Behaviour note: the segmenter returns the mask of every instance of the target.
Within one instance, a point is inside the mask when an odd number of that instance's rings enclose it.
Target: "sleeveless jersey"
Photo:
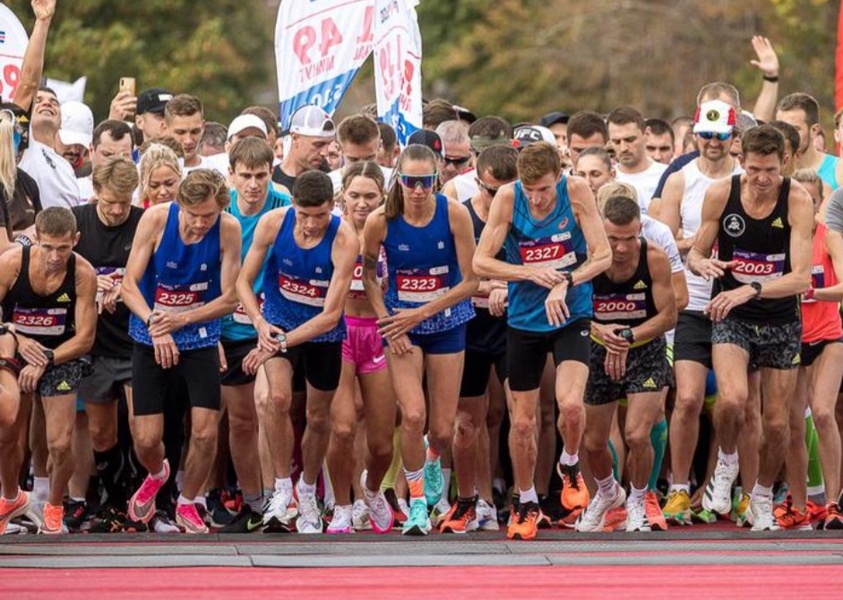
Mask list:
[[[474,296],[471,300],[476,312],[476,317],[467,324],[466,335],[466,347],[471,350],[496,355],[506,353],[506,318],[492,316],[489,310],[489,302],[488,297]],[[475,211],[470,198],[463,203],[469,211],[473,225],[475,240],[479,242],[485,223]],[[506,261],[506,251],[502,247],[495,258],[501,261]]]
[[[770,214],[760,219],[751,218],[743,208],[740,195],[741,189],[740,175],[732,177],[729,196],[720,219],[718,237],[718,258],[724,262],[737,261],[737,265],[714,283],[713,295],[755,282],[762,283],[775,280],[790,272],[790,241],[791,231],[788,218],[788,199],[790,187],[790,178],[783,179],[776,204]],[[798,300],[795,296],[778,299],[754,299],[731,310],[728,316],[760,324],[784,324],[799,320]]]
[[[802,301],[801,308],[803,327],[802,341],[807,343],[825,340],[835,340],[843,337],[843,328],[837,303],[811,299]],[[825,241],[828,228],[822,223],[818,223],[813,241],[812,260],[812,279],[811,288],[820,289],[834,286],[838,283],[831,258],[825,247]]]
[[[201,240],[192,244],[184,244],[179,231],[179,205],[173,201],[170,205],[163,235],[139,284],[140,291],[149,306],[159,312],[184,312],[198,308],[221,296],[221,244],[220,240],[221,216]],[[190,324],[171,334],[179,350],[185,351],[213,346],[220,340],[220,318],[208,321]],[[145,324],[134,313],[130,320],[130,335],[136,342],[152,347],[152,342]]]
[[[419,307],[439,298],[461,282],[462,278],[450,225],[447,198],[437,193],[435,197],[436,206],[433,217],[427,225],[420,227],[409,225],[401,214],[387,223],[387,232],[383,245],[389,266],[388,277],[388,288],[384,297],[385,304],[390,312],[400,308],[410,309]],[[431,334],[452,329],[470,320],[476,315],[469,299],[465,299],[423,321],[412,330],[412,334]]]
[[[363,282],[363,257],[360,253],[356,259],[348,297],[352,299],[365,299],[367,297]],[[376,278],[378,285],[382,286],[387,272],[386,255],[381,246],[378,257],[376,272]]]
[[[23,246],[20,272],[16,281],[4,298],[2,305],[4,318],[14,323],[17,332],[31,338],[47,348],[54,349],[75,335],[75,308],[77,299],[75,281],[76,254],[71,253],[66,266],[66,273],[63,281],[55,291],[46,297],[35,293],[30,283],[31,248]]]
[[[593,306],[594,320],[601,323],[612,323],[631,328],[640,325],[657,314],[657,310],[653,297],[652,280],[647,259],[647,241],[642,237],[637,268],[631,277],[623,282],[612,281],[605,272],[597,276],[592,280],[593,288]]]
[[[551,267],[560,272],[572,272],[587,260],[587,246],[583,233],[575,221],[574,214],[568,195],[566,177],[562,177],[556,187],[557,200],[554,209],[542,221],[536,221],[529,210],[529,202],[525,195],[520,180],[515,183],[515,197],[511,226],[504,244],[507,260],[511,264]],[[525,280],[508,283],[508,324],[516,329],[534,332],[548,332],[558,329],[548,323],[544,304],[550,290]],[[591,282],[585,282],[568,289],[565,301],[570,312],[569,323],[581,318],[592,317],[592,287]]]
[[[838,188],[838,182],[836,176],[836,171],[839,158],[832,155],[826,154],[817,172],[820,178],[831,187],[832,191]]]
[[[236,218],[241,226],[242,233],[241,260],[242,264],[254,239],[254,233],[258,222],[263,215],[274,209],[290,205],[290,197],[270,188],[264,206],[259,212],[253,215],[244,215],[240,212],[237,202],[238,195],[235,189],[230,190],[231,201],[226,211]],[[252,324],[241,303],[238,302],[234,312],[222,318],[222,337],[228,340],[239,341],[257,338],[257,333]],[[264,269],[266,262],[264,260],[264,265],[259,271],[253,284],[253,290],[262,304],[262,296]]]
[[[332,215],[328,226],[321,240],[313,248],[303,249],[296,243],[294,233],[296,215],[294,209],[287,209],[274,244],[270,250],[265,270],[263,311],[266,320],[287,332],[291,331],[322,312],[334,269],[331,256],[333,244],[341,222],[339,217]],[[341,318],[335,328],[309,341],[314,342],[336,342],[345,339],[345,319]]]

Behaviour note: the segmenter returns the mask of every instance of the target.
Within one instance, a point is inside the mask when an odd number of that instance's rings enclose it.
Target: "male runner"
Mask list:
[[[638,200],[642,213],[646,213],[661,175],[665,170],[667,165],[655,161],[648,156],[645,137],[646,123],[644,117],[638,109],[630,106],[624,106],[611,111],[607,117],[609,141],[614,148],[618,162],[616,176],[616,181],[629,183],[635,187],[638,195]]]

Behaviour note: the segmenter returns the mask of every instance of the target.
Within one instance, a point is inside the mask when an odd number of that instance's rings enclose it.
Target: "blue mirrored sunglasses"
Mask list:
[[[715,138],[720,141],[724,141],[728,140],[732,136],[731,132],[718,133],[710,132],[699,132],[697,133],[702,139],[709,140]]]
[[[403,186],[413,189],[419,186],[425,189],[433,188],[436,182],[437,174],[435,173],[427,175],[406,175],[399,172],[398,178],[402,186]]]

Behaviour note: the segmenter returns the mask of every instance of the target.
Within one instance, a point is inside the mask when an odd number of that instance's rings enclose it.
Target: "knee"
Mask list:
[[[0,410],[0,428],[8,430],[13,428],[17,420],[18,414],[18,408],[12,409],[5,408]]]
[[[273,413],[282,415],[289,414],[292,401],[292,395],[275,390],[271,390],[267,396],[267,400],[265,410]]]
[[[376,461],[381,461],[385,462],[391,460],[393,452],[393,445],[391,437],[380,440],[377,439],[373,436],[369,436],[367,439],[368,450],[371,457]]]
[[[425,424],[425,416],[422,410],[408,410],[402,411],[402,416],[401,425],[404,430],[415,434],[419,434],[423,433]]]
[[[476,441],[479,430],[476,422],[468,415],[458,415],[455,431],[454,442],[455,447],[464,448],[468,447]]]
[[[331,429],[329,418],[328,410],[308,408],[306,412],[307,427],[310,432],[313,433],[328,435]]]
[[[353,423],[351,423],[345,420],[335,420],[331,423],[331,435],[332,443],[345,450],[351,449],[353,447],[356,435],[356,429]]]
[[[135,450],[140,454],[148,454],[157,450],[161,443],[162,439],[160,435],[155,435],[154,433],[140,432],[134,432],[133,434]]]
[[[98,451],[106,450],[114,446],[117,440],[116,431],[116,427],[112,427],[108,424],[96,423],[92,421],[89,424],[89,434],[93,448]]]
[[[437,424],[431,423],[430,427],[429,436],[430,443],[437,449],[443,449],[450,446],[454,437],[454,427],[452,423],[439,423]]]
[[[815,428],[819,431],[829,431],[833,428],[837,427],[834,411],[833,409],[819,408],[816,410],[812,409],[813,420]]]
[[[642,428],[637,428],[625,431],[625,439],[630,451],[640,452],[648,449],[651,445],[650,432]]]
[[[537,424],[535,415],[514,415],[511,427],[513,433],[515,437],[521,439],[535,437],[537,430]]]
[[[215,451],[218,435],[218,427],[194,427],[191,431],[190,444],[199,451],[204,452],[212,453]]]
[[[580,423],[584,421],[584,407],[581,402],[575,401],[564,400],[560,403],[559,412],[560,423],[575,424]]]
[[[763,433],[766,438],[774,440],[782,440],[789,435],[789,421],[786,414],[771,413],[767,412],[763,418]]]
[[[689,420],[698,418],[701,407],[698,395],[693,393],[689,390],[679,389],[677,392],[674,410],[674,415],[682,419]]]
[[[745,411],[744,408],[747,398],[745,394],[721,392],[718,396],[716,406],[716,410],[721,413],[733,415],[743,420]]]
[[[50,456],[54,460],[60,460],[65,457],[71,452],[72,442],[72,437],[70,433],[57,435],[48,440],[47,446]]]
[[[247,438],[252,435],[256,435],[257,431],[257,424],[254,415],[236,415],[230,412],[229,413],[229,429],[231,437],[238,440]]]

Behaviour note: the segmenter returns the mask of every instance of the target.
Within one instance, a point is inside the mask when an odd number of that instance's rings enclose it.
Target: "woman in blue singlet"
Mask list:
[[[402,418],[402,456],[411,499],[410,515],[403,527],[404,534],[427,535],[431,526],[426,506],[439,500],[442,488],[440,455],[451,443],[464,361],[465,323],[475,315],[469,299],[478,286],[471,264],[475,246],[472,221],[465,207],[433,192],[437,176],[437,158],[428,147],[410,144],[402,153],[397,163],[398,181],[390,191],[385,204],[370,215],[364,228],[364,286],[379,320],[380,332],[389,350],[386,355]],[[383,245],[388,268],[388,288],[385,294],[377,281],[377,263]],[[422,382],[425,371],[430,399],[430,420],[427,452],[423,433],[426,419],[425,399]]]

